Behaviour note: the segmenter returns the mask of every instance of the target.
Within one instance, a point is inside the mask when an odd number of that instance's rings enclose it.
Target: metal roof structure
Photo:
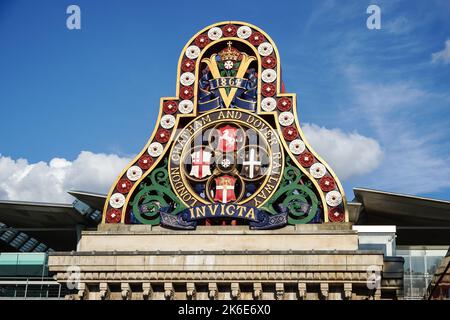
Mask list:
[[[351,202],[350,209],[350,213],[351,221],[359,225],[393,225],[397,226],[397,243],[400,245],[446,245],[450,244],[450,201],[439,200],[395,193],[361,188],[354,188],[355,199]]]
[[[358,225],[395,225],[397,229],[397,244],[402,245],[448,245],[450,241],[450,201],[446,201],[361,188],[354,188],[355,199],[349,203],[349,213],[350,221]],[[67,192],[77,199],[71,204],[66,204],[14,201],[0,201],[0,222],[5,224],[9,228],[26,234],[44,243],[49,247],[59,251],[70,251],[76,248],[78,233],[83,229],[95,228],[99,220],[99,215],[106,199],[106,195],[85,191],[71,190]]]
[[[45,243],[45,250],[50,249],[66,251],[74,250],[76,247],[78,236],[81,230],[96,227],[101,218],[101,208],[97,210],[98,204],[105,201],[105,196],[94,193],[71,191],[71,194],[77,198],[72,204],[50,203],[0,200],[0,222],[1,226],[0,233],[0,244],[2,251],[33,251],[39,243]],[[23,245],[30,239],[38,240],[37,244],[31,247],[29,242],[26,248]]]

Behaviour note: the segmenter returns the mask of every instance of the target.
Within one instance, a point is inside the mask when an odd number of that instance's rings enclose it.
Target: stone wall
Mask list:
[[[79,268],[78,294],[68,297],[74,299],[242,299],[330,299],[334,300],[351,299],[393,299],[402,297],[403,277],[403,262],[401,258],[387,261],[379,251],[358,251],[357,234],[344,225],[339,229],[322,225],[266,231],[253,231],[245,227],[204,227],[194,231],[171,231],[143,226],[123,226],[114,230],[101,229],[83,233],[78,252],[66,253],[51,253],[49,257],[49,270],[55,273],[56,280],[61,283],[73,283],[73,275],[66,271],[72,266]],[[372,289],[371,283],[372,271],[380,271],[379,287]]]

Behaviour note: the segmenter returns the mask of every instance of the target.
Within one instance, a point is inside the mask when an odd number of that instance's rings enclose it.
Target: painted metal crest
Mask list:
[[[301,223],[336,223],[348,221],[347,205],[342,186],[330,168],[306,141],[298,123],[295,94],[284,92],[278,51],[272,39],[258,27],[242,22],[232,21],[214,24],[198,32],[186,45],[179,59],[176,96],[161,99],[158,122],[148,143],[134,160],[122,172],[110,190],[103,214],[103,223],[148,224],[165,226],[176,229],[193,229],[199,224],[211,225],[218,224],[245,224],[254,229],[266,229]]]

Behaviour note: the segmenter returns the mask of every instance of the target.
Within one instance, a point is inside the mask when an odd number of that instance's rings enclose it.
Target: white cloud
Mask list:
[[[9,200],[48,202],[66,203],[71,202],[73,198],[66,193],[69,189],[77,189],[102,193],[106,193],[121,170],[128,164],[131,159],[111,154],[97,154],[83,150],[74,161],[56,157],[47,162],[30,163],[25,159],[14,160],[9,157],[0,156],[0,199]],[[357,133],[345,133],[338,129],[328,129],[312,124],[307,124],[303,126],[305,134],[315,149],[330,165],[342,179],[366,173],[376,168],[381,161],[382,153],[379,145],[375,140],[363,136]]]
[[[348,178],[365,174],[372,171],[378,167],[381,162],[383,157],[383,153],[379,144],[376,140],[359,134],[357,132],[345,133],[339,129],[328,129],[324,127],[320,127],[314,124],[306,124],[301,127],[306,137],[314,149],[332,168],[336,173],[340,179],[344,180]]]
[[[66,192],[71,189],[77,189],[102,193],[106,193],[120,172],[126,166],[130,159],[112,154],[97,154],[87,151],[82,151],[75,160],[71,161],[61,158],[54,158],[47,162],[30,163],[25,159],[19,159],[15,160],[8,157],[0,156],[0,199],[25,201],[58,202],[65,203],[70,202],[73,198]]]
[[[449,103],[445,98],[423,89],[417,84],[406,81],[387,82],[383,83],[368,80],[364,75],[353,71],[347,74],[350,81],[356,105],[352,113],[359,115],[367,126],[375,130],[375,136],[382,146],[384,153],[384,160],[379,169],[374,172],[373,176],[366,178],[364,186],[384,190],[412,194],[420,194],[434,192],[450,187],[450,172],[448,152],[435,140],[440,135],[446,135],[444,130],[435,131],[432,124],[426,121],[418,121],[414,118],[432,105],[445,105]]]
[[[447,39],[445,43],[445,48],[442,50],[431,54],[433,64],[434,63],[438,63],[449,64],[450,62],[450,39]]]

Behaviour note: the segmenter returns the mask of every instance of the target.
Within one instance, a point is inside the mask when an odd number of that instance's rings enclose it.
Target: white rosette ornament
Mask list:
[[[271,83],[275,81],[277,77],[276,71],[272,69],[267,69],[262,72],[262,80],[267,83]]]
[[[237,33],[238,37],[242,39],[246,39],[249,38],[252,32],[250,28],[247,26],[242,26],[238,28]]]
[[[179,103],[178,107],[179,111],[184,114],[188,114],[192,112],[194,107],[193,104],[194,103],[190,100],[183,100]]]
[[[190,46],[186,49],[186,56],[190,59],[196,59],[199,55],[201,50],[200,49],[200,48],[194,45]]]
[[[319,179],[323,177],[326,173],[326,169],[324,165],[320,163],[314,163],[310,168],[310,172],[313,177],[317,179]]]
[[[110,206],[116,209],[120,208],[124,205],[125,201],[125,197],[123,194],[119,193],[114,193],[111,197],[109,202]]]
[[[172,115],[164,115],[161,119],[160,123],[163,128],[165,129],[169,129],[173,128],[173,127],[175,123],[175,117]]]
[[[217,40],[221,38],[222,36],[222,31],[221,29],[217,27],[212,27],[208,32],[208,36],[212,41]]]
[[[264,42],[258,46],[258,51],[261,56],[268,56],[273,53],[273,48],[271,44],[267,42]]]
[[[264,98],[261,103],[261,106],[264,111],[269,112],[275,110],[277,103],[275,99],[271,97],[266,97],[268,98]]]
[[[157,157],[161,155],[163,151],[163,146],[158,142],[155,142],[151,143],[148,149],[148,153],[153,157]]]
[[[131,181],[136,181],[142,177],[142,169],[138,166],[133,166],[128,169],[126,174],[128,179]]]
[[[291,141],[289,145],[289,148],[291,152],[295,155],[298,155],[305,151],[306,147],[304,142],[303,141],[299,139],[294,139],[296,140]]]
[[[290,112],[286,111],[279,114],[279,123],[283,126],[288,126],[292,124],[293,124],[294,120],[294,115]]]
[[[342,202],[342,195],[337,191],[331,191],[326,194],[326,201],[329,206],[334,207],[335,207],[341,204]]]
[[[195,77],[193,73],[189,72],[184,72],[180,77],[180,81],[183,86],[189,86],[193,84],[195,80]]]

